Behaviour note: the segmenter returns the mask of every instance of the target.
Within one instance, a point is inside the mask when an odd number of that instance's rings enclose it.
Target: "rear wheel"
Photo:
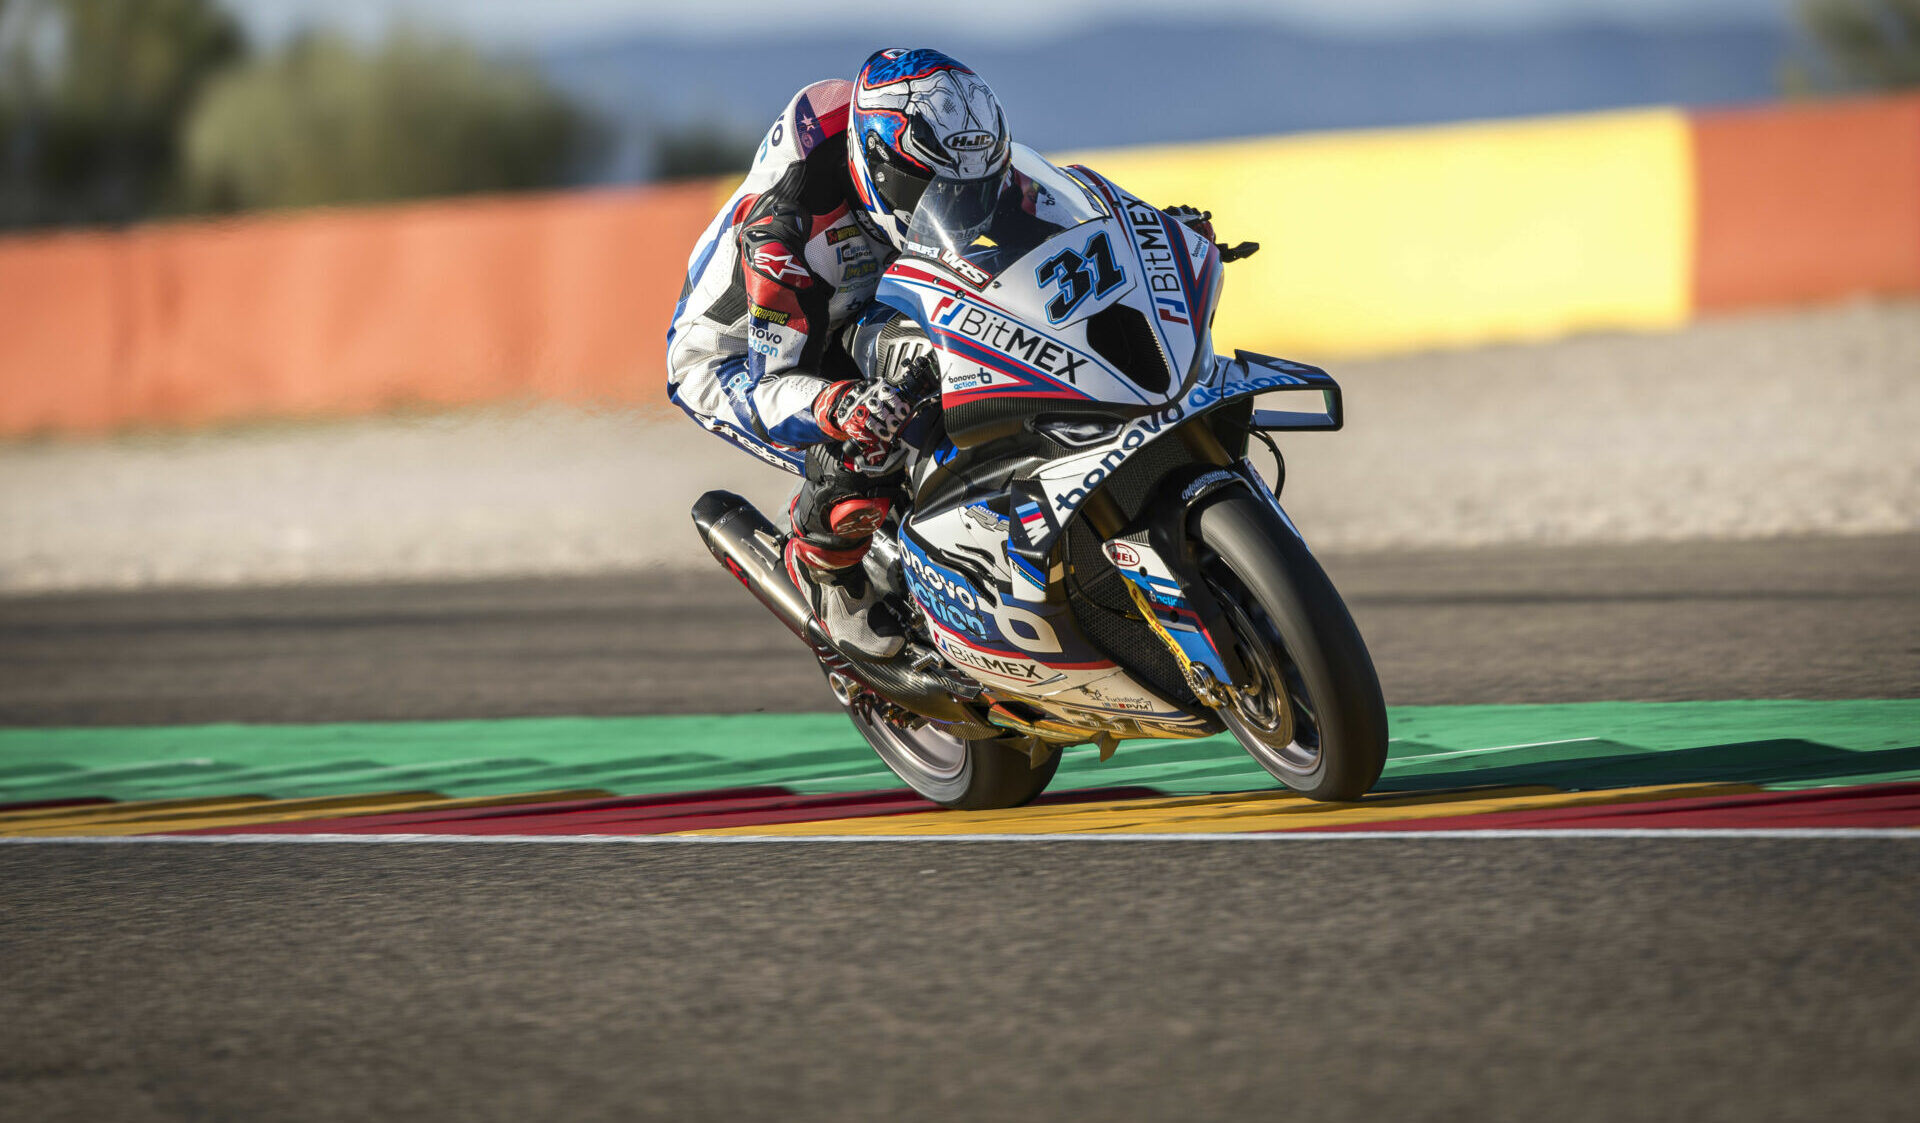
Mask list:
[[[1355,800],[1378,780],[1386,758],[1387,722],[1379,681],[1364,642],[1337,591],[1297,534],[1268,502],[1235,490],[1203,509],[1197,517],[1198,536],[1210,555],[1203,559],[1203,575],[1222,605],[1252,682],[1218,713],[1251,756],[1286,786],[1318,800]]]
[[[1012,808],[1029,803],[1044,790],[1059,767],[1061,752],[1055,747],[1036,768],[1027,747],[1033,742],[1021,737],[966,739],[927,724],[913,730],[889,721],[865,701],[857,699],[843,703],[853,724],[888,767],[908,785],[929,800],[953,809],[976,810]]]

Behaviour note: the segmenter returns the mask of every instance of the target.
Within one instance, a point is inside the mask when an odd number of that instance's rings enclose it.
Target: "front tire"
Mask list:
[[[1004,809],[1026,805],[1043,792],[1059,767],[1062,753],[1056,748],[1035,768],[1024,738],[965,739],[930,724],[911,730],[888,721],[863,701],[844,704],[850,720],[891,771],[922,796],[945,807],[960,810]]]
[[[1380,685],[1365,643],[1337,591],[1291,525],[1263,498],[1235,489],[1198,512],[1196,533],[1212,557],[1203,558],[1203,571],[1215,597],[1221,601],[1245,663],[1254,671],[1255,687],[1218,712],[1249,754],[1282,784],[1316,800],[1351,801],[1365,794],[1379,779],[1387,754],[1387,720]]]

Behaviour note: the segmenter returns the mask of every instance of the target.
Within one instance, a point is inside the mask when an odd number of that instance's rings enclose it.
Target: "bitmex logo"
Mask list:
[[[1031,332],[1021,325],[963,302],[955,302],[952,308],[935,316],[936,322],[950,332],[971,338],[1000,353],[1017,358],[1044,372],[1062,377],[1070,383],[1077,383],[1077,371],[1089,361],[1039,332]]]
[[[1029,661],[997,656],[977,651],[942,636],[942,650],[955,662],[970,668],[1025,682],[1038,682],[1042,677],[1039,664]]]

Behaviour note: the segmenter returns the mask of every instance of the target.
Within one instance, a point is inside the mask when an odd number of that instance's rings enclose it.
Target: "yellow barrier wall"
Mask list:
[[[1216,326],[1219,346],[1310,356],[1348,355],[1554,336],[1586,328],[1665,328],[1683,323],[1690,311],[1693,188],[1687,119],[1677,111],[1656,110],[1523,121],[1078,153],[1071,155],[1156,205],[1184,203],[1212,210],[1222,240],[1262,242],[1261,254],[1231,266]]]

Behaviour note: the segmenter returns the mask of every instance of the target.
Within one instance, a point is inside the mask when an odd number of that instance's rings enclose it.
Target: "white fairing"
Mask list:
[[[1065,599],[1058,595],[1059,567],[1045,577],[1057,590],[1051,602],[1007,553],[1007,519],[980,503],[913,520],[901,544],[902,565],[910,593],[921,607],[937,648],[949,661],[1003,697],[1018,697],[1083,727],[1123,729],[1131,735],[1192,736],[1200,723],[1136,682],[1118,666],[1087,646],[1074,629]],[[950,566],[932,558],[928,545],[961,565]]]
[[[1127,405],[1138,417],[1023,475],[1032,499],[1007,499],[1010,518],[981,502],[955,509],[916,512],[901,535],[902,558],[908,585],[943,656],[1003,698],[1018,698],[1081,728],[1120,730],[1122,736],[1194,737],[1204,726],[1093,650],[1073,625],[1061,566],[1043,574],[1034,564],[1088,495],[1127,458],[1189,416],[1235,397],[1313,385],[1314,369],[1246,354],[1227,361],[1214,356],[1209,326],[1221,285],[1219,252],[1211,242],[1089,170],[1057,170],[1029,149],[1015,144],[1012,163],[1027,194],[1020,213],[970,244],[934,244],[940,231],[929,232],[886,270],[877,298],[911,314],[925,330],[940,360],[945,409],[1002,396]],[[1130,374],[1104,356],[1089,328],[1103,313],[1122,305],[1144,319],[1164,368]],[[1044,234],[1028,245],[1001,237],[1008,225]],[[922,471],[952,452],[935,449]]]
[[[1209,323],[1220,287],[1219,253],[1209,241],[1092,173],[1069,174],[1053,167],[1028,147],[1013,145],[1013,167],[1031,186],[1033,216],[1063,228],[990,278],[943,246],[916,244],[908,248],[926,256],[902,258],[882,280],[879,298],[912,311],[943,350],[943,405],[947,407],[1025,386],[1032,393],[1066,400],[1143,404],[1173,401],[1191,369],[1212,363]],[[1091,319],[1116,304],[1126,304],[1146,318],[1168,374],[1160,386],[1137,384],[1101,355],[1088,336]]]

